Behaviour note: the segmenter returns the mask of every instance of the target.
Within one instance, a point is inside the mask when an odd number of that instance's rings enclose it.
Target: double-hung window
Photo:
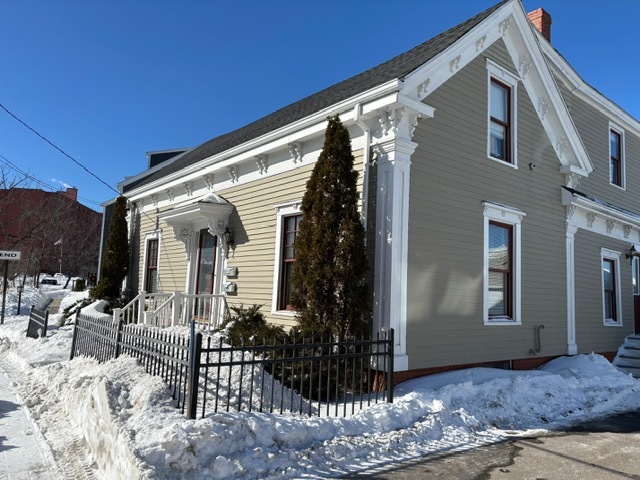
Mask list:
[[[517,166],[517,141],[516,120],[517,90],[518,78],[512,73],[491,61],[487,59],[488,79],[488,144],[487,153],[489,158],[502,161],[513,166]]]
[[[625,180],[624,175],[625,166],[624,161],[624,139],[623,130],[611,125],[610,124],[609,133],[609,180],[611,184],[623,188]]]
[[[605,325],[612,325],[617,326],[622,324],[621,300],[620,289],[620,252],[610,250],[602,248],[601,253],[602,277],[602,288],[603,320]]]
[[[526,214],[521,210],[490,202],[483,202],[484,212],[484,281],[483,316],[485,325],[508,325],[521,324],[521,222]]]
[[[147,240],[146,262],[145,267],[145,277],[144,288],[147,293],[154,293],[158,291],[158,250],[159,242],[158,238],[151,238]]]
[[[298,232],[302,216],[300,209],[300,202],[293,203],[276,206],[277,213],[276,234],[275,269],[273,290],[272,313],[291,315],[294,313],[291,303],[291,275],[296,258],[295,242]]]

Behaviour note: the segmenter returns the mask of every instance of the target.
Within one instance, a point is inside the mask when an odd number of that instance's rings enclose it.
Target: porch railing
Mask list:
[[[125,324],[135,323],[149,325],[163,328],[178,325],[188,325],[193,318],[200,328],[211,330],[215,328],[230,317],[230,313],[225,294],[189,294],[178,292],[169,293],[165,292],[157,293],[148,293],[143,291],[121,309],[114,309],[113,321],[121,321]]]

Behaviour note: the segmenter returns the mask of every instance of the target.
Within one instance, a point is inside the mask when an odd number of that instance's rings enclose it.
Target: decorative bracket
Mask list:
[[[157,194],[152,194],[150,197],[151,201],[153,205],[153,206],[157,208],[158,204],[158,199]]]
[[[298,163],[302,161],[302,146],[301,142],[299,142],[295,141],[288,144],[289,148],[290,155],[292,156],[293,160],[294,163]]]
[[[191,227],[184,225],[172,225],[174,237],[177,241],[181,241],[184,245],[186,257],[189,261],[191,252],[190,248],[191,240],[193,236],[193,230]]]
[[[227,167],[227,171],[230,179],[232,183],[236,183],[238,180],[238,174],[236,168],[236,166],[232,165],[231,165]]]
[[[166,190],[167,195],[171,203],[172,202],[173,202],[175,197],[173,188],[170,188]]]
[[[188,197],[191,197],[193,193],[193,182],[189,181],[183,184],[186,193]]]
[[[255,157],[257,166],[260,174],[262,175],[266,173],[267,173],[268,167],[268,158],[266,154],[260,154],[256,156]]]
[[[209,191],[213,190],[214,184],[214,175],[212,174],[205,174],[203,178],[205,182],[206,186]]]

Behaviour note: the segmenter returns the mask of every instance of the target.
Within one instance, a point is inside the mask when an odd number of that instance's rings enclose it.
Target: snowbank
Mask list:
[[[326,478],[427,454],[465,449],[538,430],[556,429],[601,416],[640,408],[640,382],[614,368],[605,358],[594,354],[559,358],[535,371],[517,372],[483,368],[446,373],[409,381],[396,388],[394,405],[379,404],[347,418],[324,418],[254,413],[217,413],[198,420],[188,420],[176,409],[165,384],[158,378],[147,375],[131,358],[124,357],[102,364],[83,358],[68,361],[72,331],[71,325],[55,328],[47,339],[34,340],[24,337],[26,316],[13,316],[0,329],[0,361],[12,378],[16,387],[44,435],[61,467],[68,472],[89,471],[98,478],[227,479]],[[72,300],[65,295],[63,306]]]

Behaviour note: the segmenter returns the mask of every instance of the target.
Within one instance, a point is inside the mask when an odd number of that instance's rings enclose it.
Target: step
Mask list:
[[[640,362],[640,356],[634,356],[622,354],[618,354],[616,358],[618,359],[622,359],[633,360]]]
[[[616,368],[623,369],[629,369],[636,370],[640,371],[640,366],[636,366],[625,364],[619,364],[614,366],[618,367]]]
[[[623,344],[623,348],[626,350],[631,350],[640,351],[640,347],[630,346],[626,345],[628,344]]]

